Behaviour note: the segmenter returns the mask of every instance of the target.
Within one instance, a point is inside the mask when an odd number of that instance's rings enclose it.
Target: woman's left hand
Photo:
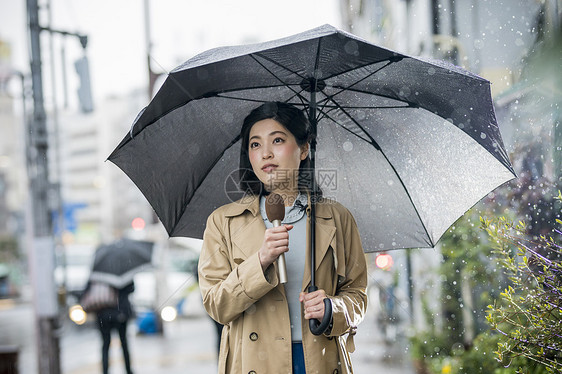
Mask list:
[[[303,305],[305,314],[304,315],[304,319],[315,319],[322,320],[324,316],[325,311],[324,304],[324,299],[326,298],[326,294],[324,290],[320,289],[310,293],[301,292],[299,296],[299,300]]]

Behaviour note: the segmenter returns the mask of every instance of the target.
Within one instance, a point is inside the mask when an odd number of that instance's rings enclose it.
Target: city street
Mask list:
[[[269,362],[272,374],[291,361],[290,352],[275,345],[291,344],[288,327],[294,319],[275,293],[266,293],[259,265],[269,267],[285,246],[288,229],[261,231],[277,220],[292,226],[286,299],[296,302],[298,280],[345,299],[350,318],[365,311],[364,321],[357,327],[351,359],[356,374],[543,372],[547,367],[562,374],[562,358],[558,350],[560,316],[550,312],[552,300],[561,296],[559,260],[562,254],[562,0],[428,0],[382,1],[318,0],[259,1],[17,0],[0,2],[0,371],[10,373],[17,358],[17,374],[101,374],[109,359],[109,374],[217,374],[217,326],[203,308],[200,290],[221,281],[221,292],[211,294],[225,317],[245,310],[239,334],[231,339],[234,374],[247,374],[250,360]],[[129,357],[124,358],[118,332],[113,330],[109,356],[107,326],[114,322],[105,308],[118,308],[122,338],[126,320]],[[330,346],[307,355],[307,364],[331,373]],[[365,284],[369,309],[360,311],[364,296],[356,291]],[[516,317],[522,313],[530,316],[523,328]],[[524,282],[537,276],[537,269],[544,269],[538,282]],[[267,207],[280,212],[280,217],[270,217]]]
[[[164,335],[138,335],[136,324],[130,323],[129,338],[133,366],[135,374],[146,374],[165,373],[169,374],[190,373],[209,374],[216,373],[215,329],[211,321],[205,314],[199,313],[192,317],[179,319],[173,322],[164,324]],[[365,374],[384,370],[385,374],[407,374],[414,373],[403,345],[386,346],[380,331],[377,327],[373,308],[371,306],[364,322],[359,327],[356,339],[357,350],[352,356],[356,373]],[[60,343],[62,372],[66,374],[95,374],[101,372],[101,339],[93,323],[78,327],[69,322],[63,327]],[[20,374],[36,374],[36,363],[35,344],[33,338],[33,309],[30,303],[18,303],[4,299],[0,305],[0,327],[2,344],[12,344],[20,347],[19,362]],[[110,368],[112,374],[125,374],[119,339],[115,332],[110,350]]]

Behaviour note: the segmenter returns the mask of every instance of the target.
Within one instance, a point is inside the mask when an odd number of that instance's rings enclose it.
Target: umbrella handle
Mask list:
[[[316,319],[309,319],[309,328],[313,335],[320,335],[326,331],[330,324],[332,317],[332,304],[330,298],[324,298],[324,305],[325,309],[324,316],[321,322]],[[309,293],[317,290],[317,286],[311,286],[307,289]]]

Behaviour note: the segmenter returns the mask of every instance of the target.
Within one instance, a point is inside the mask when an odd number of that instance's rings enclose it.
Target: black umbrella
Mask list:
[[[280,101],[292,103],[306,111],[317,138],[311,144],[310,154],[315,176],[326,197],[335,198],[349,208],[356,218],[365,248],[367,252],[403,248],[433,247],[451,224],[489,192],[515,176],[502,141],[492,103],[489,82],[460,68],[443,62],[411,57],[371,44],[353,35],[327,25],[283,39],[257,44],[213,49],[192,58],[172,71],[150,104],[139,114],[129,133],[108,158],[128,175],[145,195],[171,236],[202,237],[206,217],[217,207],[241,196],[236,190],[240,146],[239,133],[243,118],[253,109],[265,101]]]
[[[154,244],[153,242],[125,239],[121,239],[110,244],[100,246],[95,253],[92,272],[90,276],[90,280],[106,283],[118,289],[122,288],[133,281],[134,274],[151,266],[153,248]]]

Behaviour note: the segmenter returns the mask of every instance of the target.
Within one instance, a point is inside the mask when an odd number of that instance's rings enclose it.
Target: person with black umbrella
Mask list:
[[[127,374],[132,374],[131,363],[127,337],[127,328],[130,318],[134,316],[134,310],[128,296],[134,291],[135,287],[133,281],[121,288],[117,289],[110,285],[90,280],[83,294],[81,302],[86,305],[86,298],[91,299],[98,299],[97,306],[89,310],[96,313],[97,323],[102,339],[102,366],[103,374],[108,374],[109,366],[109,349],[111,341],[111,333],[113,329],[118,332],[122,348],[125,368]]]
[[[278,102],[268,102],[256,108],[245,118],[241,133],[240,174],[241,186],[247,195],[240,200],[217,209],[208,219],[199,266],[199,280],[205,308],[211,317],[224,325],[219,360],[219,373],[315,373],[352,373],[349,352],[353,351],[353,336],[366,311],[367,299],[366,293],[367,277],[366,263],[355,220],[346,208],[334,201],[325,199],[308,185],[310,124],[301,110],[289,104]],[[316,283],[319,289],[313,292],[304,292],[311,281],[310,266],[310,247],[307,243],[307,222],[310,218],[310,199],[316,199]],[[266,211],[271,195],[281,199],[285,213],[282,225],[274,225]],[[308,329],[308,321],[313,319],[326,321],[326,330],[314,333]],[[287,277],[285,284],[282,276],[281,255],[285,257]]]
[[[126,373],[132,374],[127,336],[127,326],[129,321],[134,315],[134,309],[128,297],[135,289],[133,280],[136,273],[151,266],[154,242],[134,240],[122,238],[109,244],[99,246],[96,250],[92,269],[87,286],[80,300],[85,312],[95,312],[97,316],[98,327],[102,338],[102,365],[104,374],[108,374],[109,360],[109,351],[112,330],[117,330],[120,338],[123,354]]]

